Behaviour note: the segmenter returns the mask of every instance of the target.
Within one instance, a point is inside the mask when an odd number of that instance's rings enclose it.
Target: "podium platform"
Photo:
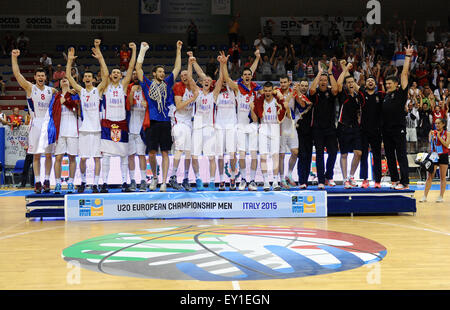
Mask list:
[[[305,191],[295,189],[265,192],[261,188],[256,192],[242,191],[205,191],[179,192],[168,188],[167,192],[149,192],[121,193],[119,188],[110,189],[109,193],[99,194],[90,193],[89,189],[83,194],[74,193],[70,194],[31,194],[26,196],[26,218],[51,218],[64,219],[68,216],[65,211],[65,201],[76,201],[78,212],[88,214],[88,207],[92,211],[95,217],[101,205],[103,212],[109,208],[104,202],[117,203],[114,207],[121,211],[133,211],[133,203],[142,213],[142,218],[234,218],[297,217],[320,217],[338,215],[359,215],[382,214],[390,215],[407,212],[416,213],[415,190],[407,190],[399,191],[386,187],[379,189],[370,188],[366,189],[359,188],[345,189],[341,186],[336,186],[319,192],[316,186],[311,186]],[[309,197],[315,197],[318,209],[321,196],[326,197],[324,204],[326,212],[321,215],[308,214],[308,209],[312,204],[308,204]],[[158,202],[171,203],[179,200],[184,203],[170,209],[172,205],[166,205],[166,210],[162,209],[150,216],[146,212],[153,211]],[[225,204],[232,201],[243,201],[247,204],[239,204],[240,213],[231,213],[230,209],[235,208]],[[210,213],[202,213],[196,212],[202,208],[202,203],[215,212]],[[257,206],[260,208],[264,205],[265,211],[255,211],[263,209],[253,209],[251,213],[246,211],[255,207],[257,202],[264,204]],[[174,208],[184,211],[176,215],[168,215]],[[117,219],[135,219],[136,217],[129,217],[125,216]],[[190,206],[193,213],[187,206],[187,202],[192,202]],[[283,209],[279,206],[284,202]],[[207,202],[216,204],[206,205]],[[83,205],[87,203],[94,205]]]

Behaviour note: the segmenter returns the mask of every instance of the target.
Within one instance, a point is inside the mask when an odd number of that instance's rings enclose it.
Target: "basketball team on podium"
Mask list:
[[[217,81],[205,74],[192,52],[187,52],[188,66],[182,71],[182,42],[178,40],[173,71],[166,75],[164,66],[155,66],[147,78],[143,71],[143,64],[149,44],[142,42],[138,53],[136,43],[128,43],[132,53],[126,74],[116,67],[109,71],[102,54],[99,40],[95,40],[92,55],[100,63],[101,81],[90,71],[84,72],[80,85],[72,76],[71,70],[77,57],[73,48],[69,49],[67,56],[66,77],[61,80],[59,90],[46,85],[46,71],[41,68],[35,69],[34,84],[23,77],[18,66],[19,50],[13,50],[11,54],[13,73],[21,87],[26,91],[29,112],[32,118],[28,139],[28,153],[32,154],[36,193],[50,192],[50,174],[53,167],[56,183],[54,193],[61,193],[61,165],[64,154],[69,157],[69,176],[67,192],[84,193],[87,187],[87,159],[94,158],[94,177],[91,187],[92,192],[108,193],[108,178],[111,167],[110,160],[113,156],[119,157],[123,192],[157,190],[159,177],[154,177],[147,183],[147,154],[153,177],[159,174],[157,159],[158,151],[162,154],[160,191],[166,191],[168,185],[175,190],[193,191],[188,178],[191,165],[195,176],[196,190],[226,190],[226,174],[230,190],[259,190],[255,181],[258,165],[258,155],[265,191],[294,188],[307,190],[314,146],[319,190],[334,186],[333,173],[338,152],[345,189],[357,187],[369,188],[368,173],[369,148],[372,155],[374,188],[381,188],[381,147],[383,142],[393,190],[409,189],[408,163],[406,151],[405,105],[407,100],[409,66],[413,48],[409,46],[405,49],[406,58],[400,77],[388,76],[385,81],[386,93],[378,90],[375,77],[369,75],[361,88],[350,73],[353,64],[340,61],[342,72],[336,81],[332,73],[333,61],[326,67],[319,62],[317,75],[311,83],[306,79],[292,82],[288,76],[280,76],[279,87],[268,81],[260,85],[252,81],[260,59],[259,49],[255,53],[255,59],[250,68],[244,69],[239,80],[232,80],[228,72],[229,57],[222,52],[216,57],[220,67]],[[201,162],[209,165],[209,180],[201,180],[199,159],[202,155],[208,159]],[[76,156],[80,158],[81,183],[75,190],[73,182],[77,167]],[[450,136],[439,138],[440,151],[448,153]],[[359,164],[362,184],[358,185],[354,178]],[[45,155],[44,177],[41,181],[41,155]],[[297,163],[298,182],[291,176]],[[218,188],[214,185],[218,171],[220,181]],[[169,175],[170,151],[173,159]],[[338,117],[335,105],[336,99],[339,104]],[[183,157],[183,171],[178,167]],[[348,153],[354,153],[349,164]],[[285,154],[290,156],[285,167]],[[197,81],[192,77],[195,70]]]

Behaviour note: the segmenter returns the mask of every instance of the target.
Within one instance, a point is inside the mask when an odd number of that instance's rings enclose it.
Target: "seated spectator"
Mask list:
[[[230,56],[229,61],[229,68],[228,68],[231,74],[235,74],[239,72],[241,63],[241,59],[240,59],[242,51],[241,50],[239,46],[239,45],[234,42],[232,42],[232,46],[228,51],[228,55]]]
[[[61,64],[59,64],[56,66],[56,70],[53,74],[53,76],[52,78],[53,84],[55,88],[59,88],[60,82],[61,79],[65,77],[65,70],[63,70]]]
[[[2,76],[0,76],[0,84],[1,96],[6,96],[6,82],[4,81]]]
[[[127,45],[128,44],[123,43],[119,52],[118,51],[118,55],[120,58],[120,66],[125,66],[126,69],[128,69],[128,66],[131,59],[131,51]]]
[[[13,110],[13,114],[9,115],[8,117],[7,124],[13,129],[17,128],[24,123],[24,120],[22,115],[20,115],[20,111],[18,107],[15,107]]]
[[[16,41],[17,43],[17,47],[21,52],[22,55],[22,52],[25,56],[28,52],[29,48],[29,43],[30,41],[28,37],[22,32],[21,32],[18,37]]]
[[[52,77],[53,75],[52,60],[45,52],[42,55],[41,59],[40,57],[40,63],[42,67],[46,70],[46,73],[48,77]]]

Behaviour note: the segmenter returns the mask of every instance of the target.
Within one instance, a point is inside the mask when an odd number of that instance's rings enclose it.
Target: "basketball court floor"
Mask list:
[[[2,190],[0,197],[0,290],[7,290],[383,290],[449,290],[450,284],[450,192],[446,191],[444,203],[434,203],[440,191],[432,189],[427,203],[418,203],[423,191],[416,190],[417,213],[404,213],[392,215],[332,216],[325,218],[229,219],[206,219],[67,222],[63,220],[42,220],[25,218],[25,197],[14,190]],[[338,251],[348,245],[350,250]],[[100,246],[104,246],[107,252],[101,251]],[[156,240],[158,245],[150,245]]]

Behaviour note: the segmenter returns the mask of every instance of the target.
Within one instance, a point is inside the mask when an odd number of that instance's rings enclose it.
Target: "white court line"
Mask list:
[[[2,234],[9,230],[11,230],[11,229],[16,227],[24,223],[22,220],[18,222],[18,223],[11,226],[7,227],[2,231],[0,231],[0,234]]]
[[[16,192],[18,190],[10,190],[12,191],[8,191],[4,193],[1,193],[0,196],[2,196],[6,195],[10,193]]]
[[[396,224],[390,223],[379,222],[367,221],[355,219],[351,220],[354,221],[356,221],[368,223],[379,224],[392,226],[397,227],[401,227],[410,229],[419,230],[436,233],[446,235],[450,235],[450,232],[441,231],[437,230],[423,228],[405,225]],[[423,224],[419,222],[418,222],[416,223]],[[340,220],[344,220],[346,219],[342,219]]]
[[[5,235],[7,236],[0,237],[0,241],[6,239],[12,238],[15,237],[29,234],[34,233],[51,230],[63,228],[66,226],[57,226],[59,227],[54,227],[41,229],[37,230],[30,231],[18,233],[10,235]]]

